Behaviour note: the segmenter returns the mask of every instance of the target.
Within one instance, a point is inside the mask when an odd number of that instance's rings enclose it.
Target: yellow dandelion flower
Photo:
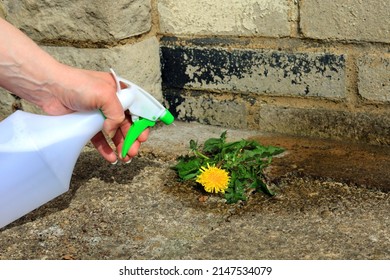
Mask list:
[[[225,191],[228,187],[230,178],[228,172],[223,169],[207,164],[207,167],[201,167],[200,172],[201,170],[201,174],[198,175],[196,181],[197,182],[201,184],[207,192],[214,193],[212,192],[217,193],[219,192],[224,193]]]

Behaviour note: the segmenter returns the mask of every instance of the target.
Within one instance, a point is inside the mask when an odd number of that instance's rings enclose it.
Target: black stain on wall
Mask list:
[[[162,73],[163,82],[166,87],[183,88],[187,85],[193,83],[198,83],[207,85],[221,81],[229,81],[231,77],[241,78],[245,75],[249,75],[253,74],[253,69],[258,68],[264,69],[262,74],[267,77],[271,69],[283,72],[282,78],[287,79],[291,79],[291,84],[299,84],[304,74],[313,73],[319,73],[323,75],[327,72],[336,74],[340,69],[345,69],[345,59],[343,55],[323,54],[319,54],[316,56],[310,56],[304,53],[297,53],[273,52],[258,50],[233,50],[229,51],[225,49],[188,47],[178,46],[163,46],[161,49]],[[191,73],[186,72],[189,66],[201,70]],[[324,77],[330,79],[333,77]]]
[[[179,107],[181,104],[185,102],[184,93],[183,95],[183,90],[179,89],[171,89],[173,88],[168,89],[164,87],[163,88],[163,95],[164,101],[165,99],[168,104],[168,106],[169,110],[175,118],[176,120],[178,117],[180,112]],[[196,119],[192,117],[186,117],[186,118],[182,120],[186,121],[196,121]]]
[[[311,79],[321,79],[326,83],[330,83],[341,77],[340,71],[345,71],[345,56],[326,53],[296,53],[258,49],[230,49],[219,44],[215,46],[210,46],[208,41],[202,45],[194,45],[192,41],[187,45],[182,44],[173,38],[167,38],[160,50],[161,56],[163,89],[165,96],[171,95],[168,101],[172,110],[185,101],[180,92],[184,89],[188,90],[209,91],[209,85],[227,84],[234,79],[236,81],[244,77],[248,78],[257,75],[262,79],[272,81],[272,79],[277,83],[282,81],[290,85],[291,89],[295,88],[295,95],[306,96],[318,96],[318,92],[312,92]],[[235,94],[235,85],[223,87]],[[266,89],[263,93],[273,93],[272,90]]]

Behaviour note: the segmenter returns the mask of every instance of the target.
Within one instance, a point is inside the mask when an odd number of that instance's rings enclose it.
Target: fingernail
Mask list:
[[[116,161],[111,163],[111,165],[116,165],[118,162],[118,158]]]
[[[131,163],[132,159],[133,158],[129,158],[131,159],[124,163],[127,164]]]

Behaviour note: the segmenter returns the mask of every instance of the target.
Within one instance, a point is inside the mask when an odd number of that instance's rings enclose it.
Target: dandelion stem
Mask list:
[[[208,160],[211,159],[205,155],[197,150],[194,150],[194,154],[199,157],[201,157]]]

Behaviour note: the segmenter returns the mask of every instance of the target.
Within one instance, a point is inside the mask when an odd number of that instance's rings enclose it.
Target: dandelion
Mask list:
[[[223,169],[207,164],[207,167],[201,167],[200,172],[201,170],[201,174],[198,175],[196,181],[197,182],[201,184],[207,192],[212,193],[219,193],[217,192],[224,193],[228,187],[230,178],[228,172]]]

